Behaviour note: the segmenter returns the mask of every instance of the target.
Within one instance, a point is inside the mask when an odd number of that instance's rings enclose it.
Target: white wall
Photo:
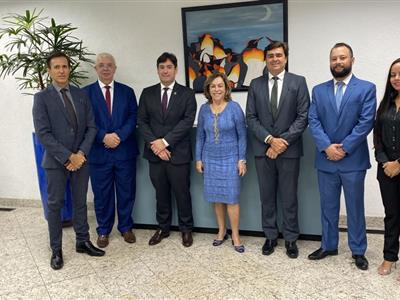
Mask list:
[[[11,12],[24,13],[25,9],[45,8],[44,14],[55,18],[57,22],[69,22],[80,28],[76,34],[82,38],[86,46],[93,52],[107,51],[113,53],[117,60],[117,79],[134,87],[138,97],[144,87],[157,82],[155,61],[161,52],[170,51],[177,55],[181,68],[177,78],[179,82],[184,83],[183,66],[184,62],[181,17],[180,7],[237,2],[241,1],[112,1],[13,1],[0,3],[0,17]],[[395,58],[400,57],[400,32],[398,28],[398,13],[400,9],[400,3],[391,1],[323,1],[289,0],[288,14],[289,24],[289,42],[290,50],[289,67],[290,71],[306,76],[310,90],[317,83],[330,79],[328,60],[329,51],[334,42],[345,41],[352,45],[356,59],[354,73],[361,78],[377,83],[379,99],[382,95],[388,66]],[[31,113],[32,97],[20,95],[13,78],[0,79],[0,168],[0,197],[7,198],[39,199],[31,136],[33,128]],[[375,162],[367,175],[366,190],[366,213],[370,216],[383,216],[383,211],[378,186],[375,177]],[[234,98],[244,104],[246,97],[246,93],[235,93]],[[95,79],[93,71],[88,82]],[[202,102],[202,96],[198,95],[198,101]]]

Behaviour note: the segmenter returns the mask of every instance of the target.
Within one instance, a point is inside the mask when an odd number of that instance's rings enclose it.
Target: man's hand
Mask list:
[[[119,136],[115,133],[106,133],[103,139],[104,146],[107,148],[112,148],[112,149],[117,147],[120,143],[121,142]]]
[[[86,162],[86,158],[85,157],[82,153],[78,152],[79,153],[72,153],[69,158],[69,162],[66,166],[67,170],[71,171],[75,171],[81,168],[84,163]]]
[[[271,159],[276,159],[278,157],[279,153],[278,153],[271,147],[270,146],[266,152],[266,156]]]
[[[277,154],[281,154],[282,153],[286,150],[289,145],[289,144],[285,139],[281,138],[270,137],[269,143],[271,147]]]
[[[159,152],[158,157],[164,161],[169,161],[171,157],[171,155],[170,151],[169,151],[166,149],[162,150],[164,151]]]
[[[150,141],[151,147],[151,149],[155,155],[159,155],[159,153],[166,149],[166,145],[164,143],[162,139],[158,139],[151,142]]]
[[[343,144],[332,144],[326,148],[325,151],[328,160],[337,161],[338,161],[344,158],[346,154],[342,147],[343,147]]]
[[[384,172],[388,177],[392,178],[400,174],[400,163],[396,161],[391,161],[389,162],[383,163],[383,166]]]

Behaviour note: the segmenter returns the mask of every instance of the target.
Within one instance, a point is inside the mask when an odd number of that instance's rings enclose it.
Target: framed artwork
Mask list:
[[[204,82],[208,76],[214,72],[221,72],[227,75],[233,91],[247,91],[251,80],[262,75],[265,70],[265,58],[264,49],[272,41],[287,41],[287,0],[262,0],[256,1],[227,4],[182,8],[182,17],[185,63],[186,86],[193,88],[197,92],[202,92]]]

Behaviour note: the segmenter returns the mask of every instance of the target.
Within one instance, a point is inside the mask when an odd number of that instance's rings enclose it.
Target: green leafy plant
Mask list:
[[[4,78],[10,74],[16,78],[19,84],[18,86],[20,90],[31,89],[43,89],[52,81],[47,72],[46,59],[49,54],[56,51],[61,51],[67,54],[71,60],[71,65],[70,82],[78,86],[81,80],[87,78],[87,72],[80,69],[81,62],[94,63],[88,56],[94,55],[82,45],[82,41],[71,34],[78,28],[73,26],[69,23],[65,24],[58,24],[52,17],[48,23],[49,17],[41,17],[43,9],[38,12],[34,9],[33,11],[26,10],[25,15],[15,14],[9,14],[2,18],[6,26],[0,29],[0,41],[5,41],[4,53],[0,53],[0,77]]]

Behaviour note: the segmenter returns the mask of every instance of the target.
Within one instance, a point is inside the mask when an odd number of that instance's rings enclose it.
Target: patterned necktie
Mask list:
[[[110,88],[112,87],[108,86],[105,86],[106,90],[105,96],[106,104],[108,111],[110,114],[111,116],[111,97]]]
[[[337,88],[335,97],[336,101],[337,110],[339,111],[340,109],[341,104],[343,96],[343,91],[344,83],[342,81],[338,81],[337,84]]]
[[[167,110],[168,104],[168,96],[167,92],[169,88],[167,87],[165,87],[163,88],[164,92],[162,98],[162,103],[161,101],[162,106],[162,110],[164,114]]]
[[[77,124],[77,119],[75,111],[72,104],[71,99],[67,96],[66,92],[67,90],[68,89],[64,88],[59,92],[61,92],[64,102],[64,103],[68,118],[74,130],[76,133],[78,125]]]
[[[278,104],[277,106],[278,98],[278,82],[277,84],[278,77],[275,76],[271,78],[274,80],[273,88],[272,86],[271,94],[270,105],[273,118],[276,119],[278,110]]]

